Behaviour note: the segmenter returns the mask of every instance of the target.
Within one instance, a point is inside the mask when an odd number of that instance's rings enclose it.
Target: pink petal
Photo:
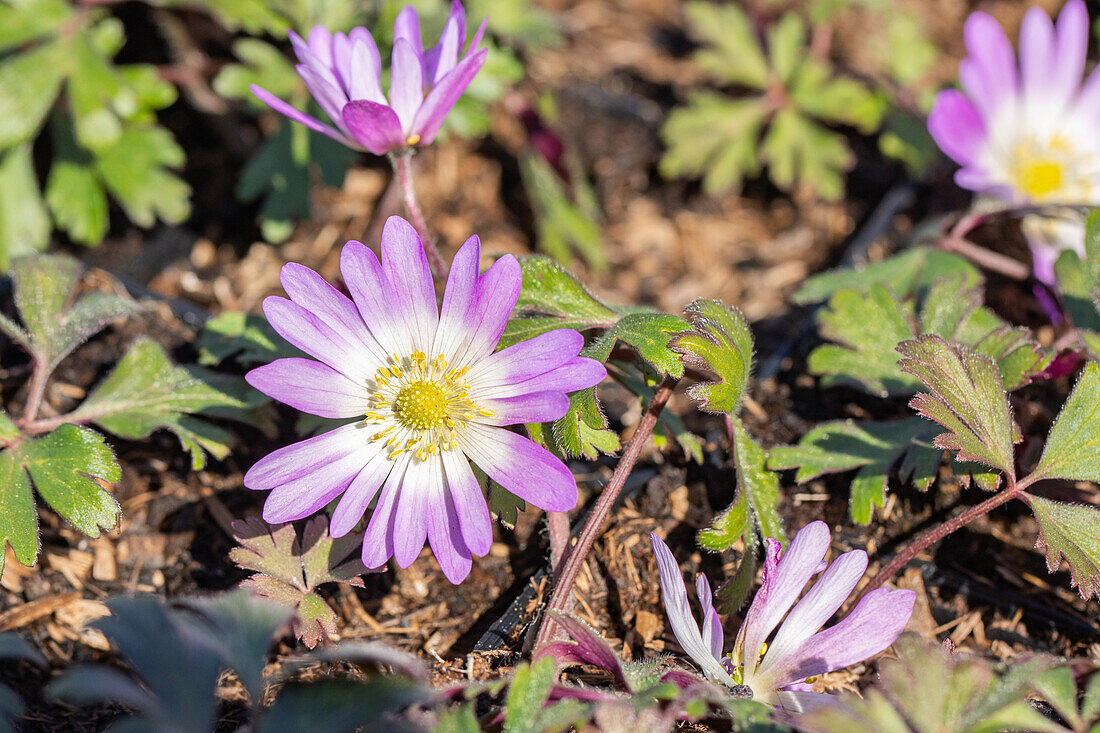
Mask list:
[[[389,100],[400,121],[402,130],[405,135],[411,135],[415,132],[413,122],[424,98],[421,61],[420,56],[406,39],[397,39],[394,44],[392,58]]]
[[[1057,84],[1053,67],[1054,55],[1053,51],[1054,35],[1053,25],[1048,15],[1040,8],[1033,6],[1025,15],[1020,31],[1019,50],[1022,86],[1023,93],[1031,100],[1045,99],[1053,85]]]
[[[584,357],[575,357],[559,367],[521,382],[493,387],[491,391],[493,395],[500,398],[524,395],[544,391],[561,391],[570,393],[597,385],[606,377],[606,368],[597,360]]]
[[[367,350],[378,360],[385,360],[387,354],[370,332],[352,301],[313,270],[297,263],[288,263],[280,270],[280,282],[289,297],[296,303],[320,318],[350,344],[360,345]]]
[[[433,280],[424,249],[419,236],[410,223],[398,216],[391,216],[384,225],[381,240],[381,262],[386,278],[397,295],[399,301],[393,305],[397,318],[403,318],[410,333],[415,335],[416,343],[421,350],[429,350],[433,342],[438,321],[438,314]]]
[[[696,586],[697,596],[702,607],[703,614],[702,635],[704,643],[710,648],[713,656],[718,659],[723,656],[724,633],[721,621],[713,606],[713,596],[709,582],[705,575],[701,573],[697,577]]]
[[[359,149],[358,144],[351,140],[335,128],[320,121],[298,110],[261,87],[254,84],[249,87],[251,92],[259,99],[274,110],[294,121],[304,125],[311,130],[325,135],[342,144],[355,149]]]
[[[342,120],[349,134],[366,150],[376,155],[383,155],[404,148],[404,141],[399,121],[395,112],[391,108],[372,101],[361,99],[349,102],[342,108]]]
[[[969,165],[980,158],[982,148],[986,144],[987,134],[984,122],[969,100],[959,92],[954,90],[947,90],[940,93],[936,98],[928,120],[929,133],[943,151],[961,165]]]
[[[478,421],[489,425],[504,426],[528,423],[540,423],[554,421],[565,415],[569,408],[570,400],[563,391],[539,392],[510,398],[483,400],[476,403],[480,408],[492,411],[492,415],[478,418]]]
[[[650,533],[650,538],[658,566],[663,602],[673,633],[681,647],[703,671],[716,680],[727,681],[730,677],[713,654],[711,645],[705,641],[691,612],[686,589],[680,569],[668,546],[654,533]]]
[[[465,341],[455,352],[452,360],[454,367],[472,366],[492,353],[497,346],[517,301],[522,283],[522,275],[518,262],[509,254],[497,260],[477,281],[475,303],[466,313],[467,322],[464,335]]]
[[[563,463],[544,448],[523,437],[504,429],[470,423],[458,434],[462,450],[493,480],[528,503],[548,511],[566,511],[576,507],[577,491],[575,478]]]
[[[442,467],[438,456],[434,456],[424,463],[410,458],[400,489],[395,516],[393,542],[395,559],[400,567],[405,568],[417,559],[427,539],[428,521],[428,514],[430,510],[430,499],[434,493],[442,491]]]
[[[793,653],[837,611],[847,598],[863,575],[867,565],[867,554],[860,549],[843,554],[834,561],[787,616],[770,645],[760,668],[762,675],[772,664],[782,664],[787,655]]]
[[[263,311],[272,327],[289,342],[309,355],[327,364],[354,381],[362,382],[370,378],[377,367],[370,352],[361,342],[352,339],[344,332],[329,325],[322,318],[290,300],[272,295],[263,301]]]
[[[399,299],[385,276],[382,266],[374,252],[360,242],[352,240],[346,243],[341,253],[340,267],[343,279],[351,294],[356,307],[371,333],[378,339],[387,353],[396,352],[402,354],[411,353],[414,347],[410,335],[405,327],[403,318],[399,321],[394,311]]]
[[[443,453],[442,457],[449,491],[459,523],[464,544],[475,556],[482,556],[488,553],[492,543],[492,523],[485,497],[467,458],[460,451],[451,450]]]
[[[396,508],[401,486],[406,470],[408,461],[396,461],[386,479],[364,535],[362,555],[362,562],[369,568],[377,568],[385,564],[394,553],[394,539],[396,520]]]
[[[483,65],[488,53],[487,49],[481,49],[463,59],[458,65],[447,74],[431,89],[415,111],[415,118],[411,122],[410,133],[420,135],[419,145],[428,145],[433,142],[446,116],[465,91]]]
[[[349,98],[353,101],[360,100],[370,101],[388,108],[381,86],[380,75],[380,69],[377,64],[378,52],[372,39],[368,35],[369,43],[358,39],[351,44],[350,80],[348,87]],[[400,135],[400,126],[399,121],[396,126]]]
[[[815,573],[830,544],[830,531],[823,521],[814,521],[802,528],[795,536],[780,559],[772,546],[777,543],[769,542],[768,562],[765,567],[763,583],[753,600],[739,634],[739,641],[743,638],[741,664],[747,669],[754,668],[764,643],[800,595],[806,584]]]
[[[254,464],[244,476],[243,483],[247,488],[255,490],[269,490],[283,483],[294,481],[318,471],[321,466],[334,463],[360,450],[363,446],[364,434],[355,423],[281,448],[269,454]]]
[[[444,355],[451,360],[465,340],[466,333],[474,323],[467,315],[476,303],[476,285],[479,277],[480,259],[480,240],[475,234],[467,240],[454,256],[451,265],[440,311],[440,318],[435,341],[432,348],[434,353]]]
[[[252,386],[267,395],[298,410],[327,418],[348,418],[362,415],[369,409],[371,393],[363,384],[353,381],[325,364],[305,358],[283,358],[254,369],[246,374],[246,380]]]
[[[341,537],[352,531],[361,519],[393,467],[393,461],[388,458],[388,452],[380,448],[354,479],[345,491],[331,517],[329,531],[332,537]]]
[[[460,527],[460,521],[451,494],[439,486],[428,500],[427,535],[433,552],[446,578],[453,584],[460,584],[468,575],[472,565],[472,555],[463,538]]]

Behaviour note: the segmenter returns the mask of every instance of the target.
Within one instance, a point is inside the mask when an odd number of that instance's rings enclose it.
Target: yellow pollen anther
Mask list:
[[[418,134],[411,134],[406,140],[406,145],[411,147],[417,145],[420,141],[422,137]]]
[[[1017,172],[1020,188],[1031,197],[1038,199],[1059,190],[1063,184],[1063,167],[1059,162],[1049,159],[1039,158],[1020,165]]]
[[[442,423],[447,411],[447,396],[443,389],[435,383],[427,381],[418,381],[405,386],[398,394],[393,405],[393,412],[399,422],[412,429],[421,431],[432,428]]]

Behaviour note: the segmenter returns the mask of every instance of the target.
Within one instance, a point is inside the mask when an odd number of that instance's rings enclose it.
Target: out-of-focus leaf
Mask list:
[[[41,195],[33,164],[31,145],[27,143],[0,154],[0,191],[4,192],[0,199],[0,268],[6,271],[12,258],[42,250],[46,247],[50,230],[49,216]]]
[[[798,304],[806,304],[826,299],[841,290],[851,289],[867,295],[875,286],[885,286],[892,292],[903,298],[910,298],[921,294],[934,283],[942,278],[962,276],[961,287],[968,289],[978,286],[981,282],[981,275],[973,265],[958,255],[919,245],[882,261],[859,268],[846,268],[831,270],[808,278],[791,299]]]
[[[766,455],[762,448],[752,439],[738,420],[733,418],[733,457],[737,481],[737,495],[730,507],[717,516],[711,528],[700,531],[697,542],[706,549],[717,552],[728,549],[740,538],[744,538],[746,548],[753,544],[749,535],[754,533],[763,538],[773,538],[785,543],[785,535],[778,515],[779,493],[778,476],[767,469],[765,463]]]
[[[671,344],[672,349],[680,353],[684,364],[716,375],[716,380],[695,384],[688,390],[688,394],[700,403],[701,409],[711,412],[736,415],[752,369],[753,347],[752,333],[744,316],[736,309],[712,300],[696,300],[684,310],[694,330],[677,336]]]
[[[0,62],[0,151],[29,140],[36,134],[58,94],[61,83],[68,70],[69,60],[64,46],[57,42],[50,42],[24,53],[11,54]]]
[[[1086,219],[1085,236],[1085,256],[1083,260],[1075,251],[1068,249],[1062,252],[1055,263],[1054,268],[1060,294],[1068,314],[1078,329],[1093,335],[1100,330],[1100,315],[1096,301],[1097,290],[1100,285],[1100,209],[1094,209]]]
[[[876,422],[858,423],[850,420],[825,423],[817,426],[804,435],[797,446],[781,446],[771,449],[768,462],[769,468],[782,470],[797,468],[796,481],[800,484],[825,474],[859,469],[852,481],[849,508],[853,520],[861,524],[869,523],[875,506],[883,507],[890,471],[896,464],[899,477],[904,481],[910,481],[921,491],[927,490],[933,480],[942,457],[942,450],[930,443],[941,430],[922,418],[910,418],[896,422]]]
[[[74,419],[92,422],[119,436],[132,439],[145,438],[157,429],[167,429],[176,434],[184,448],[191,453],[193,470],[200,470],[205,464],[207,451],[219,459],[227,456],[230,437],[225,431],[190,415],[222,408],[249,408],[246,402],[216,387],[199,372],[172,364],[162,348],[150,339],[138,339],[115,368],[96,388],[74,413]]]
[[[183,167],[185,160],[184,152],[167,130],[161,127],[124,129],[118,137],[115,143],[97,152],[96,168],[107,188],[119,203],[133,222],[143,227],[152,227],[158,219],[170,224],[182,223],[190,214],[190,186],[168,169]]]
[[[590,205],[592,193],[580,167],[575,165],[573,187],[582,190],[573,192],[567,182],[561,179],[547,160],[536,152],[526,152],[519,159],[521,176],[536,216],[537,246],[559,262],[567,263],[571,258],[571,247],[575,249],[594,270],[601,271],[606,268],[606,259],[603,252],[603,241],[598,208]]]
[[[46,199],[57,226],[66,232],[73,240],[90,245],[98,244],[106,234],[109,224],[109,213],[107,197],[92,166],[81,163],[74,159],[59,156],[54,161],[47,181]]]
[[[690,97],[686,104],[671,110],[659,133],[667,149],[660,162],[660,171],[665,177],[688,176],[702,176],[704,190],[712,196],[729,189],[740,187],[744,179],[759,174],[763,165],[757,154],[760,133],[768,116],[768,109],[760,98],[734,99],[708,92],[697,92]]]
[[[838,200],[843,194],[843,175],[854,163],[854,156],[842,137],[790,109],[783,109],[776,115],[760,146],[760,154],[768,165],[769,176],[777,186],[784,190],[793,190],[800,185],[828,200]]]
[[[403,708],[428,698],[430,691],[422,686],[400,677],[374,677],[364,683],[331,679],[305,684],[292,685],[282,691],[276,701],[267,712],[259,728],[259,733],[298,733],[309,730],[324,731],[328,733],[417,733],[421,728],[394,715]]]
[[[434,727],[434,733],[481,733],[481,728],[474,713],[474,703],[467,703],[459,707],[441,712]]]
[[[236,40],[232,47],[233,53],[244,64],[228,64],[219,71],[212,84],[214,91],[225,97],[245,100],[258,109],[263,105],[249,90],[250,85],[255,84],[282,98],[287,98],[297,91],[301,83],[294,70],[294,66],[281,51],[266,41],[247,37]]]
[[[284,606],[253,598],[244,590],[185,601],[186,606],[197,612],[207,632],[216,642],[222,659],[235,673],[248,692],[252,703],[257,706],[264,698],[264,664],[276,632],[290,621],[292,611]]]
[[[216,683],[223,664],[220,650],[213,639],[196,625],[169,611],[159,599],[149,596],[111,598],[107,604],[113,615],[93,622],[95,626],[110,640],[141,681],[143,688],[120,674],[98,669],[63,675],[48,686],[48,694],[79,704],[120,702],[136,709],[140,715],[128,722],[130,729],[168,731],[175,733],[208,733],[214,725]]]
[[[277,358],[301,356],[301,352],[276,333],[264,316],[236,311],[226,311],[206,321],[196,344],[199,351],[199,363],[208,366],[218,365],[229,357],[242,366],[260,363],[269,363]]]
[[[1026,498],[1034,513],[1040,529],[1036,547],[1046,554],[1048,568],[1052,573],[1058,569],[1061,557],[1065,557],[1071,571],[1071,587],[1076,586],[1082,597],[1086,599],[1094,595],[1100,596],[1100,509],[1088,505],[1059,502],[1028,494]]]
[[[24,44],[50,34],[55,31],[72,16],[73,6],[63,0],[10,0],[0,5],[0,51],[4,51]]]
[[[920,379],[931,392],[919,394],[910,401],[910,406],[923,416],[938,423],[948,431],[935,438],[933,444],[941,449],[958,451],[958,460],[980,462],[1009,475],[1014,475],[1013,444],[1020,439],[996,365],[989,358],[962,347],[952,345],[935,335],[926,335],[902,343],[897,347],[903,358],[899,362],[902,369]]]
[[[491,39],[485,38],[482,43],[488,50],[486,61],[469,86],[446,117],[442,130],[443,136],[452,135],[467,139],[474,139],[486,135],[489,131],[489,105],[496,101],[524,77],[524,66],[511,50],[496,46]]]
[[[875,731],[881,733],[910,733],[914,731],[950,731],[954,733],[985,733],[1002,730],[1057,731],[1064,730],[1029,705],[1026,699],[1034,681],[1051,663],[1050,659],[1038,658],[1011,664],[1003,674],[995,670],[988,661],[965,654],[953,654],[936,645],[932,646],[912,635],[904,635],[893,645],[900,659],[882,661],[879,682],[867,690],[839,695],[833,703],[796,718],[797,728],[812,733],[848,733],[852,731]]]
[[[540,733],[542,729],[537,726],[537,721],[549,697],[556,674],[556,665],[552,658],[544,657],[529,664],[522,664],[515,669],[507,694],[503,729],[504,733]]]
[[[268,138],[243,169],[235,192],[241,201],[250,201],[264,196],[260,212],[265,239],[278,242],[289,236],[294,222],[310,215],[310,192],[315,170],[328,185],[342,185],[346,171],[354,157],[355,152],[331,139],[283,119],[276,133]]]
[[[530,49],[549,46],[558,46],[561,42],[561,33],[555,16],[537,6],[529,0],[471,0],[466,3],[468,17],[473,19],[488,18],[488,30],[496,36],[513,41],[521,46]]]
[[[1100,364],[1088,363],[1049,432],[1042,457],[1033,472],[1034,476],[1077,480],[1100,481],[1100,390]]]
[[[765,88],[769,79],[770,71],[768,62],[757,38],[752,24],[740,6],[733,4],[716,4],[709,2],[694,1],[687,3],[684,7],[693,35],[706,45],[695,54],[695,60],[703,70],[725,83],[745,85],[758,89]]]
[[[939,150],[928,132],[924,118],[898,110],[891,110],[883,118],[883,128],[878,139],[879,149],[887,157],[900,161],[905,167],[912,178],[919,180],[924,179],[939,156]]]

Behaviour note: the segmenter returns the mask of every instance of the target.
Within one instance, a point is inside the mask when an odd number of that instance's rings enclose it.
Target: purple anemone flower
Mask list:
[[[927,122],[930,133],[941,149],[962,167],[955,175],[959,186],[1016,204],[1100,204],[1100,75],[1095,69],[1083,82],[1090,29],[1088,13],[1083,0],[1068,0],[1054,25],[1044,10],[1033,6],[1025,15],[1019,36],[1019,62],[1003,29],[990,15],[978,11],[968,17],[963,31],[968,55],[960,64],[959,79],[962,90],[943,90],[937,97]],[[1061,250],[1071,248],[1084,255],[1084,220],[1071,216],[1048,217],[1030,216],[1024,219],[1024,229],[1033,250],[1036,277],[1049,284],[1053,282],[1053,262]]]
[[[462,48],[466,38],[465,11],[459,0],[453,0],[451,13],[437,46],[423,49],[418,14],[411,5],[402,9],[395,22],[388,101],[381,87],[381,61],[377,46],[366,27],[355,27],[346,36],[316,25],[305,41],[292,31],[288,34],[300,63],[296,68],[316,102],[332,120],[334,127],[303,113],[257,85],[249,87],[256,96],[278,112],[348,146],[378,155],[431,144],[447,115],[484,64],[488,49],[478,48],[485,29],[484,20],[462,55]]]
[[[879,589],[867,594],[841,622],[825,630],[818,630],[839,608],[862,577],[867,565],[867,554],[860,549],[842,554],[830,564],[822,562],[832,540],[826,524],[816,520],[799,531],[784,553],[777,541],[768,539],[762,585],[755,596],[737,636],[733,651],[723,656],[724,630],[713,606],[710,586],[704,575],[698,575],[696,589],[703,611],[702,631],[692,615],[683,578],[672,552],[656,534],[650,534],[658,565],[664,605],[677,641],[707,676],[730,687],[746,686],[754,699],[793,715],[828,703],[832,696],[810,690],[814,677],[860,662],[886,649],[896,640],[908,622],[915,600],[914,591]],[[823,575],[802,595],[807,582],[819,572]]]
[[[380,567],[392,556],[405,568],[417,558],[427,540],[449,581],[459,584],[471,570],[471,557],[486,555],[492,542],[491,516],[470,459],[494,481],[529,503],[552,512],[573,509],[577,500],[577,483],[568,468],[545,449],[504,426],[554,420],[567,413],[568,393],[595,385],[607,374],[601,362],[578,356],[584,337],[570,329],[554,330],[494,353],[521,290],[521,271],[515,258],[505,255],[479,276],[480,241],[473,235],[455,255],[440,310],[421,240],[409,223],[397,216],[388,219],[382,233],[381,260],[362,243],[351,241],[342,249],[340,267],[350,300],[308,267],[292,263],[283,267],[280,280],[289,298],[268,297],[262,307],[275,331],[314,359],[282,358],[247,373],[249,384],[296,409],[326,418],[361,418],[329,432],[280,449],[258,461],[243,478],[248,489],[269,490],[262,516],[270,523],[289,522],[317,513],[339,496],[329,528],[336,538],[350,532],[373,504],[361,555],[368,568]]]

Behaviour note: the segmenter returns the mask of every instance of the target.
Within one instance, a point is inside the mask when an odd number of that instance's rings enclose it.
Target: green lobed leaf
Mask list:
[[[67,423],[43,437],[28,440],[10,450],[30,476],[35,488],[51,507],[89,537],[98,537],[101,529],[109,530],[117,524],[120,510],[118,503],[103,487],[100,482],[115,483],[121,478],[121,470],[111,450],[97,432]]]
[[[232,52],[244,64],[227,64],[218,73],[211,84],[214,91],[223,97],[241,99],[258,108],[263,104],[250,91],[250,85],[256,84],[280,98],[288,98],[298,90],[301,83],[294,71],[294,66],[282,51],[264,40],[246,37],[233,41]]]
[[[853,166],[855,158],[842,134],[832,132],[808,117],[791,108],[783,108],[775,115],[760,145],[759,151],[762,161],[767,164],[769,178],[781,189],[791,191],[797,188],[806,190],[826,200],[837,200],[844,194],[843,174]]]
[[[1086,599],[1093,595],[1100,596],[1100,509],[1090,505],[1063,503],[1028,494],[1026,499],[1031,507],[1039,524],[1039,534],[1035,547],[1045,553],[1049,572],[1056,572],[1063,556],[1066,560],[1071,574],[1071,587],[1076,586],[1082,597]]]
[[[619,435],[608,428],[608,422],[596,400],[594,387],[570,394],[570,408],[564,416],[549,424],[548,430],[544,426],[539,429],[537,435],[544,444],[563,458],[583,456],[594,461],[600,454],[613,455],[620,447]],[[552,443],[546,442],[548,437],[552,439]]]
[[[942,457],[942,450],[930,444],[940,429],[920,417],[893,422],[857,422],[849,420],[825,423],[817,426],[804,435],[797,446],[778,446],[769,451],[768,467],[780,470],[797,468],[796,481],[802,483],[825,474],[859,469],[852,481],[849,508],[853,521],[866,525],[870,522],[875,506],[883,507],[890,470],[896,465],[899,477],[904,481],[911,481],[921,491],[927,490],[934,478]]]
[[[176,434],[184,448],[191,453],[193,471],[205,466],[207,450],[220,459],[227,454],[230,437],[225,431],[186,414],[207,412],[220,408],[249,408],[249,403],[217,387],[201,371],[173,365],[162,348],[153,341],[144,338],[136,341],[115,368],[73,413],[74,420],[90,421],[119,436],[131,439],[143,439],[158,429],[167,429]]]
[[[808,358],[807,365],[811,373],[826,376],[825,385],[857,384],[880,396],[910,393],[919,385],[899,369],[894,348],[898,343],[913,337],[913,304],[900,302],[883,285],[874,285],[866,295],[848,289],[836,291],[818,317],[821,335],[837,343],[817,347]]]
[[[258,728],[258,733],[298,733],[309,730],[323,731],[331,733],[418,733],[421,729],[397,714],[404,708],[430,698],[431,691],[423,686],[400,676],[374,676],[365,681],[355,681],[343,679],[322,679],[310,683],[287,685],[267,712]]]
[[[48,35],[57,30],[63,23],[71,18],[74,8],[63,0],[10,0],[0,5],[0,52],[20,46]]]
[[[595,298],[577,279],[548,257],[534,256],[520,259],[523,278],[519,300],[500,342],[501,349],[548,331],[560,328],[583,330],[594,328],[609,328],[618,322],[619,314]]]
[[[753,26],[743,9],[734,4],[718,4],[694,0],[685,4],[684,9],[694,38],[704,44],[704,48],[696,53],[695,62],[705,71],[724,83],[739,84],[763,90],[767,86],[770,74],[769,64],[759,43]]]
[[[56,225],[63,230],[75,241],[90,245],[98,244],[106,234],[109,226],[109,209],[106,194],[92,166],[71,158],[59,156],[53,160],[45,191],[46,200]]]
[[[738,420],[731,418],[733,427],[733,458],[737,479],[737,495],[732,505],[716,518],[713,526],[700,532],[698,538],[699,544],[710,551],[721,551],[729,548],[740,537],[745,538],[745,547],[752,545],[749,533],[755,533],[764,538],[776,539],[785,544],[786,539],[777,510],[780,499],[778,475],[766,469],[765,463],[766,455],[762,448],[752,439]]]
[[[34,169],[31,144],[27,143],[0,154],[0,190],[3,194],[0,198],[0,269],[6,271],[13,258],[45,249],[50,231],[49,215],[42,199]]]
[[[618,340],[632,347],[641,359],[659,373],[679,377],[683,375],[683,364],[679,354],[670,348],[670,342],[679,334],[685,331],[689,324],[679,316],[657,313],[628,313],[602,334],[594,343],[582,350],[581,354],[604,362],[609,358]]]
[[[897,350],[903,355],[899,363],[903,370],[919,378],[931,393],[920,393],[910,401],[910,406],[923,416],[938,423],[948,431],[938,436],[933,442],[936,447],[958,451],[958,460],[980,462],[1014,477],[1013,444],[1020,439],[997,368],[989,358],[975,353],[968,348],[950,344],[937,335],[925,335],[899,344]]]
[[[972,288],[981,284],[981,276],[976,268],[960,256],[925,246],[919,246],[907,250],[879,262],[858,268],[840,268],[809,277],[792,297],[792,301],[798,304],[806,304],[826,299],[841,290],[851,289],[867,295],[874,286],[884,286],[901,297],[907,298],[916,296],[942,278],[963,275],[962,288]]]
[[[1078,381],[1050,430],[1042,456],[1031,476],[1037,478],[1063,478],[1073,480],[1100,481],[1100,395],[1100,364],[1091,361],[1085,367]]]
[[[6,552],[5,545],[10,545],[17,561],[24,566],[30,567],[36,562],[39,545],[38,538],[38,521],[29,479],[23,468],[18,454],[10,450],[0,451],[0,575],[3,571]]]
[[[536,217],[537,247],[558,261],[567,264],[571,259],[574,248],[597,273],[606,269],[606,258],[603,252],[603,235],[599,220],[599,209],[594,200],[594,195],[575,156],[566,156],[572,162],[573,186],[562,179],[546,159],[536,152],[525,152],[519,159],[521,177]]]
[[[1100,209],[1093,209],[1087,217],[1085,227],[1085,256],[1083,260],[1077,252],[1071,249],[1064,250],[1055,262],[1054,269],[1060,295],[1067,312],[1076,327],[1095,333],[1100,330],[1100,314],[1093,297],[1100,282]]]
[[[736,415],[751,373],[753,353],[753,337],[747,321],[737,309],[712,300],[696,300],[684,310],[693,330],[676,336],[670,345],[673,350],[679,352],[685,365],[717,375],[717,380],[694,384],[687,392],[705,411]]]

